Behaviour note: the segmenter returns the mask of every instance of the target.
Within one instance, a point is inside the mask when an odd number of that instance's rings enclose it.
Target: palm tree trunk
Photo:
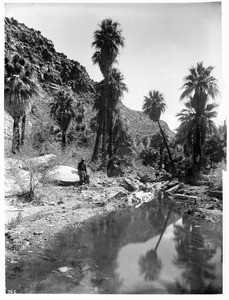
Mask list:
[[[12,153],[14,154],[19,150],[20,146],[20,134],[19,127],[20,117],[15,117],[14,119],[13,128],[13,132],[12,149]]]
[[[165,222],[164,225],[163,229],[161,233],[158,241],[155,247],[154,251],[156,252],[157,250],[163,235],[166,229],[169,218],[172,210],[173,205],[171,205],[169,211]]]
[[[108,152],[109,158],[110,160],[113,154],[113,115],[111,111],[111,114],[109,116],[109,137]]]
[[[105,168],[106,164],[106,153],[107,155],[106,151],[107,153],[106,148],[106,113],[104,113],[103,123],[102,138],[102,163]]]
[[[159,165],[159,170],[161,170],[163,161],[163,149],[161,146],[159,150],[160,154],[160,158]]]
[[[26,115],[24,114],[22,118],[21,129],[21,145],[24,145],[25,129],[26,119]]]
[[[99,118],[99,122],[97,132],[96,139],[94,147],[93,156],[92,154],[92,159],[93,161],[97,161],[98,159],[98,153],[100,141],[101,136],[102,132],[102,122],[104,121]]]
[[[61,146],[62,144],[62,149],[65,149],[66,145],[66,131],[62,130],[62,142]]]
[[[107,74],[104,80],[105,89],[104,96],[104,104],[103,108],[104,112],[103,125],[103,131],[102,148],[102,163],[104,168],[106,168],[107,160],[107,152],[106,145],[107,123],[107,103],[108,87],[109,81],[108,74]]]
[[[200,169],[201,152],[201,134],[200,123],[200,119],[199,117],[197,121],[196,132],[196,140],[195,144],[194,159],[194,164],[196,167],[197,171],[201,170]]]
[[[169,157],[171,164],[172,170],[172,172],[175,176],[176,172],[176,169],[173,161],[172,158],[170,150],[165,136],[161,126],[160,123],[159,119],[158,122],[158,123],[160,130],[161,133],[166,147],[168,152]]]

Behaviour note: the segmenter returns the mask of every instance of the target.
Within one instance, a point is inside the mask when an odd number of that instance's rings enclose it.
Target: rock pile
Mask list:
[[[19,22],[12,18],[5,18],[5,55],[7,57],[15,53],[19,54],[29,61],[33,66],[37,74],[38,80],[43,87],[53,85],[54,90],[56,86],[65,84],[72,88],[73,92],[80,93],[94,92],[94,83],[90,78],[85,68],[76,61],[68,59],[66,55],[55,50],[53,42],[42,36],[41,32],[28,27],[24,24]]]

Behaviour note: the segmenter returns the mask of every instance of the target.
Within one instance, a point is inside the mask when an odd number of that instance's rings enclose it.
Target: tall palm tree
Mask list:
[[[196,103],[194,98],[190,96],[190,101],[185,103],[185,108],[181,110],[181,112],[177,114],[181,123],[177,130],[180,137],[187,145],[189,148],[193,149],[193,165],[196,161],[196,156],[198,155],[197,148],[197,143],[199,143],[201,148],[202,148],[206,140],[206,137],[216,132],[216,127],[214,122],[215,121],[211,120],[217,116],[216,108],[218,105],[214,103],[209,104],[208,105],[206,101],[201,114],[196,111]]]
[[[125,83],[123,82],[124,78],[122,74],[118,69],[114,68],[113,67],[111,74],[109,82],[108,93],[108,111],[107,109],[108,117],[108,132],[109,136],[108,151],[108,153],[110,160],[113,154],[113,132],[115,121],[115,116],[117,117],[119,114],[118,104],[120,103],[123,96],[124,92],[128,92],[128,89]]]
[[[124,40],[121,29],[119,27],[119,23],[109,18],[103,20],[99,25],[99,29],[94,32],[94,41],[92,42],[92,46],[95,47],[96,51],[92,57],[93,64],[98,64],[102,73],[104,77],[104,81],[105,89],[103,95],[103,114],[102,118],[103,126],[103,139],[102,143],[103,155],[103,162],[106,166],[106,141],[107,119],[107,102],[108,94],[109,77],[111,73],[112,65],[117,61],[116,59],[119,52],[119,48],[124,46]]]
[[[35,80],[34,71],[32,65],[26,62],[19,54],[15,54],[10,61],[7,57],[5,60],[5,88],[4,107],[7,112],[11,115],[14,121],[13,128],[12,153],[16,153],[24,142],[25,131],[26,115],[30,112],[32,105],[32,96],[37,95],[37,85]],[[20,132],[19,125],[22,118],[21,135]]]
[[[128,91],[126,84],[123,82],[124,78],[121,72],[117,68],[112,68],[111,74],[109,78],[109,83],[107,92],[108,98],[107,117],[109,141],[108,144],[108,150],[109,158],[111,158],[113,154],[113,132],[115,121],[115,116],[117,117],[119,113],[118,104],[120,103],[124,93]],[[97,92],[94,103],[94,109],[97,110],[97,121],[98,127],[95,145],[92,160],[96,160],[98,156],[98,151],[99,143],[102,131],[101,129],[102,127],[101,120],[103,116],[103,97],[105,90],[105,84],[103,79],[97,86]]]
[[[101,136],[102,136],[103,128],[104,123],[103,122],[104,113],[103,104],[103,98],[104,96],[102,94],[104,90],[103,88],[104,84],[104,81],[100,81],[102,82],[99,82],[96,88],[96,95],[94,101],[93,110],[96,110],[97,112],[96,120],[97,126],[96,140],[95,143],[92,158],[93,161],[97,161],[100,142]]]
[[[159,164],[159,169],[161,170],[163,162],[163,154],[165,147],[164,139],[163,138],[160,132],[157,132],[151,139],[150,146],[158,150],[159,150],[160,157]]]
[[[206,68],[203,66],[203,62],[197,63],[196,68],[192,67],[190,70],[190,74],[184,78],[184,83],[181,89],[184,90],[180,97],[181,100],[192,97],[192,107],[194,108],[196,116],[196,126],[195,128],[196,132],[195,137],[196,135],[196,141],[194,151],[194,163],[193,167],[197,166],[195,167],[198,171],[200,167],[201,157],[201,145],[202,141],[201,134],[201,117],[204,112],[206,108],[206,104],[210,98],[211,99],[214,100],[219,94],[218,86],[217,81],[211,74],[214,68],[210,66]]]
[[[164,141],[166,148],[167,149],[171,165],[172,171],[175,175],[176,171],[175,166],[173,162],[171,154],[165,135],[160,123],[160,119],[161,113],[165,112],[166,106],[163,95],[157,90],[153,90],[155,91],[149,91],[149,95],[148,96],[144,96],[143,111],[145,114],[149,116],[149,118],[155,122],[157,122]]]
[[[74,106],[74,99],[72,95],[69,91],[64,91],[66,90],[62,89],[58,91],[57,91],[55,95],[54,100],[50,105],[51,109],[50,111],[50,115],[53,116],[58,125],[61,129],[62,133],[62,149],[64,149],[66,145],[66,133],[68,128],[76,114]]]

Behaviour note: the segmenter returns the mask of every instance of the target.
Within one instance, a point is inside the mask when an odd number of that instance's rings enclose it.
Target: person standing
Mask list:
[[[87,178],[87,168],[85,162],[85,158],[83,157],[79,163],[78,166],[78,172],[80,179],[80,183],[81,185],[86,182]]]

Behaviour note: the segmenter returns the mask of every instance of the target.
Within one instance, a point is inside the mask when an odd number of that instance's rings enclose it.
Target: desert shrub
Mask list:
[[[147,148],[149,146],[150,140],[147,136],[144,136],[142,139],[142,143],[145,148]]]
[[[225,162],[221,162],[219,163],[218,163],[216,168],[211,170],[211,173],[209,175],[210,185],[211,190],[212,188],[222,190],[223,185],[222,174],[223,170],[226,170],[226,166]]]
[[[113,152],[115,159],[119,161],[119,164],[126,165],[131,165],[133,160],[134,160],[136,155],[134,145],[134,141],[129,132],[129,129],[126,120],[121,116],[119,116],[116,121],[115,124],[113,132],[113,143],[114,147]]]
[[[207,159],[205,163],[205,166],[208,161],[210,162],[211,169],[213,167],[213,163],[217,164],[218,163],[222,161],[226,156],[224,149],[224,144],[225,146],[224,140],[220,138],[220,136],[215,134],[215,135],[210,136],[206,142],[203,149],[203,153]]]
[[[150,149],[143,149],[140,153],[139,157],[142,161],[142,164],[146,166],[151,166],[155,168],[159,167],[158,166],[160,155],[157,150],[153,148],[148,148]]]
[[[49,153],[49,148],[50,144],[54,142],[54,138],[53,134],[54,128],[54,123],[50,122],[44,122],[40,120],[33,125],[32,130],[30,137],[31,143],[32,143],[32,147],[40,153],[44,154]]]

